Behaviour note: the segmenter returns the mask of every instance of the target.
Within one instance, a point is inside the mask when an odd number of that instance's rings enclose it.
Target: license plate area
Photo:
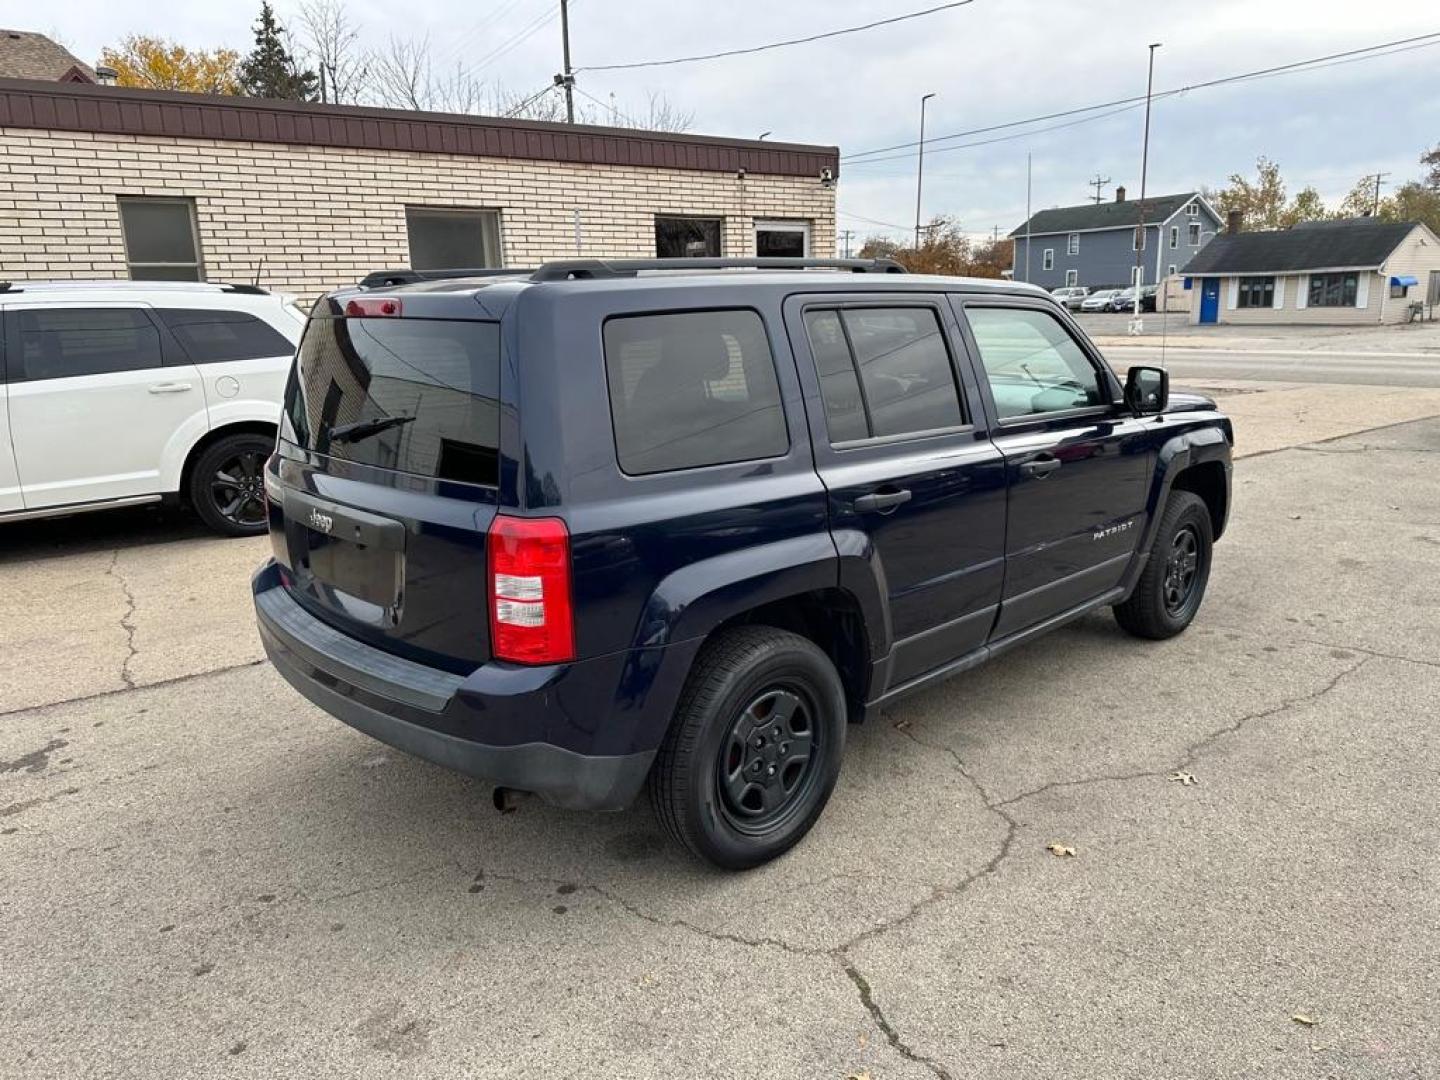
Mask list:
[[[400,522],[291,490],[285,494],[285,512],[289,525],[287,532],[292,557],[290,563],[297,587],[328,607],[359,623],[386,629],[397,627],[402,617],[405,575],[405,526]]]

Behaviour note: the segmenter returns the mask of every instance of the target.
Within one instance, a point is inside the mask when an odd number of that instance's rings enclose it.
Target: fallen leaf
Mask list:
[[[847,1076],[846,1080],[871,1080],[870,1074],[867,1072],[851,1073]]]
[[[1290,515],[1290,520],[1294,520],[1296,521],[1301,520],[1301,515],[1297,514]]]
[[[860,1049],[865,1049],[868,1044],[868,1034],[864,1032],[861,1032],[858,1037],[858,1044]]]
[[[907,730],[910,726],[910,721],[906,720],[899,720],[893,725],[896,730],[903,731]]]
[[[1291,1019],[1295,1022],[1308,1027],[1316,1026],[1320,1021],[1306,1014],[1298,1013],[1292,1015]]]
[[[1178,782],[1185,786],[1190,786],[1198,784],[1198,780],[1194,775],[1187,772],[1178,771],[1167,777],[1170,782]]]
[[[1057,843],[1051,843],[1046,846],[1046,850],[1056,857],[1074,857],[1076,854],[1075,848]]]

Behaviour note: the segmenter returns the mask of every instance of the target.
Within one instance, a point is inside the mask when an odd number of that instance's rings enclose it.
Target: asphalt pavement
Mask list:
[[[609,816],[566,813],[534,803],[498,816],[485,785],[385,749],[308,705],[259,660],[244,578],[266,544],[213,540],[180,517],[137,514],[24,526],[0,548],[0,928],[0,1075],[22,1077],[893,1077],[1060,1078],[1251,1077],[1361,1080],[1435,1075],[1440,867],[1434,844],[1440,679],[1440,418],[1259,453],[1236,463],[1233,525],[1217,549],[1209,596],[1192,630],[1169,643],[1138,643],[1098,614],[898,706],[850,734],[842,780],[819,826],[789,857],[743,876],[709,871],[666,844],[645,806]]]

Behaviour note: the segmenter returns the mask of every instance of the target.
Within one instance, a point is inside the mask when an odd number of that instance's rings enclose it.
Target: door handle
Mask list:
[[[1019,471],[1022,476],[1043,479],[1061,467],[1062,463],[1059,459],[1049,455],[1045,455],[1019,465]]]
[[[193,390],[192,384],[186,383],[169,382],[153,384],[148,387],[149,394],[160,394],[181,393]]]
[[[860,512],[887,512],[911,500],[912,492],[906,489],[892,489],[874,492],[858,497],[854,504],[856,510]]]

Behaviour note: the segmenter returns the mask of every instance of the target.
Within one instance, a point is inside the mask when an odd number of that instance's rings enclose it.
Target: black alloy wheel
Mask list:
[[[190,469],[188,493],[190,504],[198,515],[212,530],[227,536],[253,536],[263,534],[268,529],[268,511],[264,486],[264,465],[274,449],[274,439],[260,434],[243,432],[222,437],[202,452]]]

